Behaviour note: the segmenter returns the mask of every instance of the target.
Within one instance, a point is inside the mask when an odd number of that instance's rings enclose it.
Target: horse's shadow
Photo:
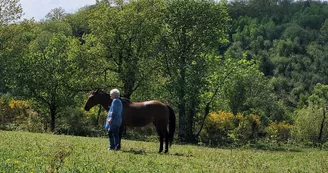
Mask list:
[[[174,156],[185,157],[193,157],[193,155],[192,154],[180,153],[160,153],[151,151],[147,151],[147,152],[143,149],[137,149],[132,148],[125,150],[126,149],[121,149],[120,151],[125,153],[129,153],[137,155],[142,155],[153,154],[168,155]]]
[[[147,155],[146,151],[143,149],[138,150],[133,148],[128,149],[130,150],[121,149],[120,151],[126,153],[131,153],[137,155]]]

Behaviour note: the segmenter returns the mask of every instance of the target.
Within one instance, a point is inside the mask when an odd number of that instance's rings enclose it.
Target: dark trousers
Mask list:
[[[120,148],[120,140],[119,133],[120,127],[115,125],[111,125],[110,131],[108,133],[110,145],[110,149],[116,149]]]

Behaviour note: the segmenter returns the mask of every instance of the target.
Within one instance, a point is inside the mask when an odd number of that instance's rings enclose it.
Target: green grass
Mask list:
[[[183,173],[188,172],[290,172],[328,172],[328,152],[311,149],[305,149],[300,152],[267,151],[246,149],[220,149],[201,147],[189,145],[180,145],[174,144],[170,149],[169,154],[157,154],[159,143],[123,140],[122,142],[123,146],[121,151],[107,151],[108,142],[106,138],[95,138],[53,135],[49,134],[41,134],[22,132],[16,132],[0,131],[0,172],[82,172],[179,172]]]

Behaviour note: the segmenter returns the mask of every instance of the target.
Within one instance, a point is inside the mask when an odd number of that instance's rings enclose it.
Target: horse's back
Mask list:
[[[134,127],[141,127],[146,125],[152,122],[155,123],[163,123],[168,122],[169,118],[169,111],[166,105],[163,103],[159,101],[155,100],[149,100],[151,101],[139,102],[133,102],[123,109],[123,119],[124,125]]]

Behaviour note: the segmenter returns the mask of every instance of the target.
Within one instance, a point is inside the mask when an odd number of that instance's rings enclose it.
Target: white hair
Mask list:
[[[112,89],[110,92],[111,97],[112,95],[116,97],[119,97],[120,95],[120,94],[119,90],[115,88],[116,89]]]

